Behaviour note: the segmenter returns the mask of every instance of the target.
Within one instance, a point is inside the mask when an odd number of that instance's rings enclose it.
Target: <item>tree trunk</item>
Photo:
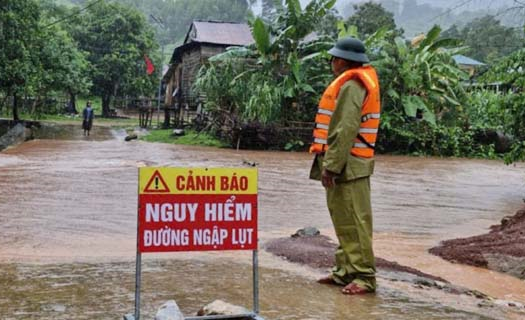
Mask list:
[[[109,117],[110,115],[110,105],[111,95],[107,94],[103,96],[102,97],[102,116],[105,117]]]
[[[9,92],[4,98],[3,96],[3,99],[1,103],[0,104],[0,113],[1,113],[3,109],[6,104],[6,103],[10,96]],[[7,110],[7,105],[6,108]]]
[[[36,99],[33,100],[31,107],[31,115],[36,116],[37,114],[41,114],[44,113],[43,107],[45,104],[47,100],[47,96],[44,90],[40,90],[36,95]],[[25,101],[29,100],[26,93],[25,97]],[[42,96],[44,96],[43,100]]]
[[[78,112],[76,108],[76,94],[75,94],[72,92],[70,92],[70,107],[69,112],[71,112],[75,114],[78,114]]]
[[[12,108],[13,114],[13,121],[16,123],[20,122],[20,120],[18,112],[18,107],[19,101],[18,94],[15,92],[13,95],[13,110]]]
[[[166,106],[165,105],[164,112],[164,119],[163,128],[166,129],[170,127],[170,111],[168,107]]]
[[[31,114],[33,117],[36,116],[37,110],[37,106],[40,100],[40,95],[35,99],[34,99],[31,105]],[[27,100],[27,95],[26,98]]]

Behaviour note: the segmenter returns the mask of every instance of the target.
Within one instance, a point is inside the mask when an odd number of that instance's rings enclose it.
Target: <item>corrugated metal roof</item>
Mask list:
[[[244,23],[237,23],[214,21],[194,21],[188,33],[184,42],[185,44],[191,42],[206,43],[226,45],[235,45],[242,46],[252,44],[254,41],[248,25]]]
[[[482,66],[485,65],[485,64],[481,62],[465,56],[461,55],[455,55],[451,58],[453,58],[457,64],[462,65],[478,66]]]

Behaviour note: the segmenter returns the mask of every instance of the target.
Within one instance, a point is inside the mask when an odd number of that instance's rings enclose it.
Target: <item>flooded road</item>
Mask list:
[[[46,131],[37,139],[0,153],[0,287],[0,313],[3,319],[41,318],[46,319],[115,319],[133,310],[133,297],[138,166],[223,167],[239,167],[246,161],[259,163],[259,235],[262,244],[269,239],[285,236],[304,226],[317,226],[323,233],[333,236],[324,198],[324,191],[318,182],[307,180],[311,156],[305,153],[246,151],[123,141],[125,133],[96,127],[91,137],[82,137],[80,128],[73,127]],[[525,165],[506,166],[496,161],[379,156],[377,160],[376,172],[372,180],[376,255],[440,276],[448,280],[499,298],[525,302],[525,285],[522,281],[486,270],[454,265],[426,253],[427,249],[444,239],[482,233],[504,216],[512,214],[518,209],[525,194]],[[374,319],[444,319],[491,319],[502,315],[480,314],[451,299],[437,300],[380,278],[378,296],[351,298],[339,294],[337,288],[324,287],[311,282],[319,272],[291,264],[261,252],[261,313],[268,319],[347,319],[348,314]],[[189,315],[206,303],[218,298],[250,307],[250,257],[244,253],[225,253],[171,254],[145,257],[144,284],[144,315],[153,315],[155,309],[167,299],[174,298]]]
[[[0,272],[1,286],[9,288],[1,294],[8,296],[19,305],[13,306],[0,300],[3,319],[121,319],[123,314],[131,312],[133,307],[134,266],[132,262],[120,263],[47,265],[38,267],[12,264],[3,267]],[[305,281],[303,277],[277,269],[262,268],[260,309],[267,319],[348,319],[360,315],[370,319],[416,319],[418,314],[423,314],[425,319],[491,319],[477,314],[459,311],[434,303],[418,300],[400,291],[382,287],[376,296],[358,297],[349,297],[340,294],[338,288],[319,285],[312,281]],[[251,306],[251,269],[248,265],[229,262],[217,257],[214,261],[149,260],[144,264],[142,297],[144,304],[142,315],[147,319],[152,319],[157,307],[167,300],[175,299],[186,315],[195,314],[200,306],[219,298],[238,305]]]

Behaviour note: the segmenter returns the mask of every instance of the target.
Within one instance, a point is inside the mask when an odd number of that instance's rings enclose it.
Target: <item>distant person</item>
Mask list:
[[[84,131],[84,136],[88,136],[90,135],[90,131],[92,127],[94,115],[94,111],[91,105],[91,101],[88,101],[83,111],[83,120],[82,127]]]
[[[370,66],[364,44],[360,41],[351,37],[340,39],[328,53],[332,56],[331,65],[335,78],[325,91],[320,101],[317,115],[315,121],[314,140],[309,151],[316,154],[310,175],[312,179],[320,180],[326,191],[327,204],[339,244],[335,254],[335,266],[330,274],[323,278],[319,279],[320,283],[334,284],[343,286],[342,293],[351,295],[371,293],[376,291],[376,271],[374,255],[372,247],[372,212],[370,194],[370,179],[374,166],[374,152],[379,124],[380,109],[379,82],[374,68]]]

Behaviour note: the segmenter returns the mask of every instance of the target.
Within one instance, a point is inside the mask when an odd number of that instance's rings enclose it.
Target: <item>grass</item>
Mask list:
[[[51,122],[70,125],[81,125],[82,119],[81,111],[85,108],[87,100],[90,100],[95,113],[94,125],[108,127],[123,128],[130,132],[139,125],[138,120],[133,118],[128,119],[116,118],[104,118],[100,117],[102,108],[101,105],[101,99],[96,97],[78,97],[76,103],[76,109],[80,113],[76,116],[61,114],[41,114],[36,117],[30,113],[20,112],[20,118],[24,120],[33,120],[47,122]],[[139,139],[147,142],[157,142],[173,144],[192,145],[219,147],[230,147],[228,144],[207,133],[199,133],[193,130],[186,130],[185,136],[176,136],[172,135],[173,129],[151,129],[148,134]],[[7,118],[13,117],[8,114],[2,114]]]
[[[76,101],[76,108],[79,113],[83,112],[82,111],[86,106],[87,100],[91,101],[92,107],[96,116],[98,114],[102,114],[102,102],[100,97],[78,97]]]
[[[157,130],[151,130],[149,135],[144,136],[139,139],[149,142],[156,142],[176,144],[189,145],[211,146],[216,147],[227,147],[228,145],[209,134],[205,133],[199,133],[195,131],[191,130],[187,130],[185,135],[176,137],[172,135],[173,129],[161,129]]]
[[[100,116],[102,113],[102,106],[101,97],[92,96],[90,97],[77,97],[76,104],[76,109],[81,117],[83,110],[86,106],[87,101],[91,101],[95,116]],[[27,110],[22,108],[19,111],[19,115],[21,119],[34,120],[70,120],[73,118],[67,115],[57,114],[40,114],[36,116],[32,114]],[[0,109],[2,111],[1,116],[8,118],[12,116],[11,111],[11,107]],[[44,107],[45,110],[54,110],[55,106],[51,107]],[[58,110],[60,108],[57,106]]]
[[[81,124],[82,120],[82,115],[73,116],[61,114],[43,114],[36,117],[30,114],[24,113],[20,113],[20,119],[25,120],[30,120],[46,122],[52,122],[66,124]],[[138,119],[128,118],[130,119],[122,118],[107,118],[95,117],[94,121],[94,125],[116,127],[121,128],[125,128],[138,126]],[[12,118],[12,115],[3,115],[7,118]]]

